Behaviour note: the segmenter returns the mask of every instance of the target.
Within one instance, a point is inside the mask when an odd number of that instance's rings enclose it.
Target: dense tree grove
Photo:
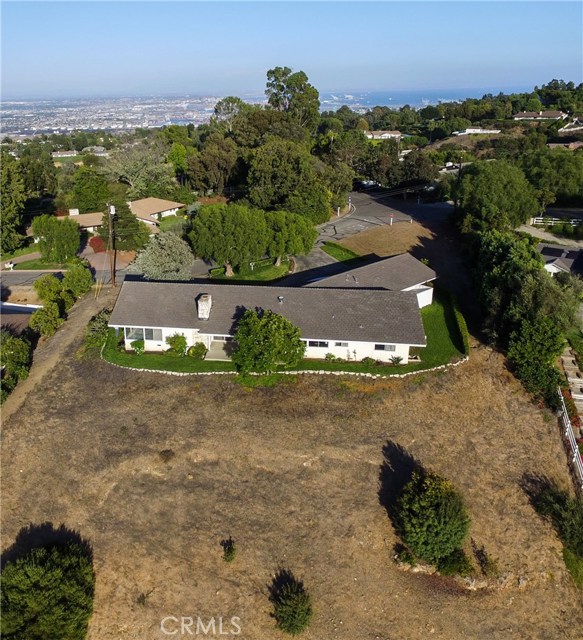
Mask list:
[[[40,210],[103,211],[113,188],[123,186],[125,201],[150,196],[174,200],[189,205],[203,195],[225,195],[232,201],[242,200],[265,210],[286,210],[306,216],[315,224],[325,222],[334,210],[345,205],[354,178],[368,178],[390,188],[433,182],[443,163],[494,159],[503,160],[522,172],[531,188],[530,193],[514,170],[481,169],[479,178],[468,168],[458,196],[469,226],[487,229],[491,220],[496,228],[512,227],[533,209],[539,212],[548,204],[583,205],[582,187],[583,152],[547,149],[547,143],[583,139],[581,132],[565,138],[557,132],[564,122],[514,122],[511,115],[523,110],[562,109],[571,116],[583,114],[583,84],[554,80],[528,93],[485,95],[481,98],[414,108],[407,104],[395,109],[378,105],[362,115],[345,106],[337,110],[320,113],[320,95],[304,72],[281,65],[266,71],[266,105],[249,104],[234,95],[219,100],[208,125],[170,125],[157,130],[139,129],[114,135],[103,131],[45,135],[20,144],[5,138],[6,150],[16,153],[17,159],[3,152],[2,173],[3,213],[2,252],[11,252],[23,245],[25,225]],[[478,139],[470,148],[456,138],[437,146],[448,136],[471,125],[502,129],[502,135]],[[118,237],[118,248],[143,248],[143,231],[137,224]],[[369,141],[363,132],[377,129],[397,130],[405,135],[399,140]],[[435,197],[455,198],[451,176],[440,176]],[[56,168],[50,152],[75,149],[80,155],[75,162],[62,162]],[[471,193],[476,180],[492,188],[492,197],[472,199]],[[90,147],[98,145],[108,150],[110,158],[92,156]]]
[[[267,212],[237,204],[228,205],[211,205],[203,207],[193,220],[189,237],[194,253],[199,257],[225,265],[227,275],[233,275],[231,270],[258,260],[266,255],[278,259],[286,255],[300,255],[308,253],[312,248],[317,234],[312,224],[304,216],[284,211]]]

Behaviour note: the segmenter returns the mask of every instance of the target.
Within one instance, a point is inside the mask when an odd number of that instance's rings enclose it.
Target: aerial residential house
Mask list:
[[[576,132],[583,131],[583,119],[579,118],[574,118],[573,121],[558,129],[559,135],[567,135],[571,133]]]
[[[381,289],[393,291],[414,292],[416,296],[419,308],[431,305],[433,298],[433,287],[428,284],[435,280],[437,276],[436,272],[408,253],[398,255],[380,260],[344,272],[320,279],[307,285],[309,287],[344,289]]]
[[[567,118],[567,114],[561,111],[553,110],[549,110],[545,111],[533,112],[528,112],[524,111],[516,114],[512,116],[514,120],[563,120]]]
[[[100,157],[108,158],[109,154],[106,149],[102,146],[88,146],[82,150],[82,154],[91,154]]]
[[[80,154],[75,150],[69,150],[65,151],[56,151],[51,153],[52,158],[56,160],[60,158],[73,157],[74,157]]]
[[[583,261],[582,252],[580,248],[541,243],[537,245],[537,250],[541,255],[545,263],[544,267],[546,271],[554,275],[558,273],[570,273],[575,275],[583,273]]]
[[[238,321],[247,309],[270,310],[283,316],[300,329],[302,339],[306,344],[306,358],[323,359],[330,353],[345,359],[358,360],[368,357],[388,363],[394,356],[408,362],[411,347],[426,347],[426,339],[415,292],[363,289],[342,289],[307,287],[274,287],[270,286],[215,284],[203,282],[152,282],[125,277],[108,325],[123,333],[126,350],[131,348],[132,341],[143,339],[146,351],[162,351],[167,349],[166,338],[177,333],[185,335],[189,347],[201,341],[209,350],[206,359],[224,359],[235,334]]]
[[[186,205],[172,201],[151,197],[142,199],[129,202],[128,204],[132,213],[138,218],[147,224],[154,227],[158,227],[160,220],[165,217],[175,215]]]
[[[386,140],[391,139],[400,140],[402,136],[401,132],[396,130],[392,131],[382,130],[376,131],[365,131],[364,133],[367,138],[371,140]]]
[[[103,212],[95,212],[80,214],[78,209],[69,209],[69,218],[73,219],[79,225],[80,229],[94,234],[103,223]],[[63,220],[68,216],[60,217],[57,219]]]
[[[502,130],[494,130],[479,128],[468,128],[466,129],[452,132],[452,135],[459,136],[463,135],[484,134],[499,134]]]

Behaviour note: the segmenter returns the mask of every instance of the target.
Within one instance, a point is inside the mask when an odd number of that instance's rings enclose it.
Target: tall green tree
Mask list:
[[[2,616],[1,625],[2,637],[6,640],[44,640],[50,638],[66,638],[70,640],[85,640],[87,632],[88,623],[93,610],[93,602],[95,579],[91,559],[81,545],[71,543],[66,545],[36,548],[13,562],[8,562],[4,568],[1,589]]]
[[[80,247],[80,233],[79,226],[73,219],[67,218],[59,218],[44,214],[34,219],[32,225],[33,234],[38,240],[38,248],[43,259],[50,262],[64,263],[75,257]]]
[[[9,154],[3,152],[1,157],[1,253],[11,253],[21,246],[24,237],[18,232],[26,198],[23,179],[20,169],[18,160]]]
[[[148,280],[164,280],[181,281],[190,280],[194,257],[188,244],[174,233],[163,233],[152,237],[146,247],[138,253],[130,268],[133,273],[142,273]]]
[[[131,212],[122,192],[110,188],[108,200],[110,205],[114,206],[115,214],[112,221],[113,227],[112,234],[115,249],[123,251],[138,251],[144,248],[147,244],[150,238],[151,229]],[[109,210],[104,214],[103,223],[98,232],[103,239],[107,246],[109,242],[109,221],[107,216],[110,215]]]
[[[268,239],[267,226],[264,212],[237,204],[225,205],[219,204],[202,207],[194,219],[192,225],[192,230],[189,234],[194,253],[201,258],[213,260],[225,265],[227,275],[233,275],[233,269],[257,260],[266,255]]]
[[[526,179],[523,172],[519,168],[501,160],[476,162],[464,170],[457,193],[458,213],[462,229],[466,231],[473,228],[483,230],[494,229],[503,231],[513,229],[526,222],[530,216],[536,215],[539,210],[534,190]]]
[[[231,133],[233,129],[233,123],[235,119],[239,114],[244,113],[250,108],[244,101],[237,97],[229,96],[220,100],[215,104],[213,120],[226,132]]]
[[[282,209],[308,216],[315,224],[328,220],[331,210],[330,194],[319,180],[315,168],[315,161],[303,145],[284,140],[273,138],[255,151],[251,161],[247,183],[249,200],[257,207],[264,209]]]
[[[73,179],[73,186],[70,201],[74,206],[74,208],[78,208],[80,213],[95,212],[104,211],[108,196],[108,186],[105,177],[95,170],[84,167],[80,167],[75,173]]]
[[[286,112],[299,124],[312,132],[315,128],[319,119],[319,110],[320,104],[318,91],[309,83],[307,75],[302,71],[293,73],[289,67],[276,67],[267,72],[267,78],[266,93],[269,105],[274,109]]]
[[[274,371],[277,365],[296,366],[301,360],[305,352],[305,344],[301,339],[300,330],[284,317],[269,310],[263,311],[246,310],[238,324],[234,338],[236,345],[232,358],[239,372],[245,374],[251,372],[267,373]]]

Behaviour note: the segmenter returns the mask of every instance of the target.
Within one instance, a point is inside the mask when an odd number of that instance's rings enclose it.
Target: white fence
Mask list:
[[[581,457],[576,440],[573,428],[571,424],[560,388],[558,392],[561,404],[562,412],[560,417],[563,425],[564,439],[569,457],[570,467],[575,478],[578,491],[583,493],[583,461]]]
[[[569,224],[573,226],[578,226],[583,224],[583,218],[577,218],[569,219],[565,218],[547,217],[540,216],[538,217],[531,218],[531,225],[544,225],[565,224]]]

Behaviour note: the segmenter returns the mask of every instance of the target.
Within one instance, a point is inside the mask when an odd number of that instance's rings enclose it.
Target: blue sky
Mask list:
[[[278,65],[304,70],[319,91],[355,91],[476,88],[487,87],[506,89],[539,85],[555,78],[583,82],[583,5],[579,2],[332,2],[1,2],[2,99],[55,97],[184,94],[239,94],[264,90],[266,70]]]

